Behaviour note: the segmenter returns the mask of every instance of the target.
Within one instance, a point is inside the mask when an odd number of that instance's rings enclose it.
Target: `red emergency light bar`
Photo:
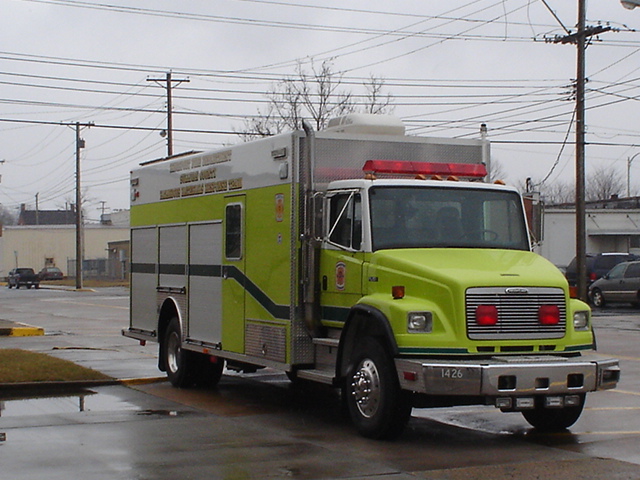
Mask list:
[[[401,174],[408,175],[442,175],[481,178],[487,175],[486,165],[482,164],[446,163],[420,162],[389,160],[367,160],[363,167],[363,171],[367,173]]]

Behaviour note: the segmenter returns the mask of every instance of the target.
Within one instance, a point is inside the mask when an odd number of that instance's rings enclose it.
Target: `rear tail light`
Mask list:
[[[560,321],[560,308],[556,305],[543,305],[539,307],[538,314],[538,320],[541,325],[558,325]]]
[[[597,280],[597,276],[595,272],[593,272],[589,274],[589,280],[593,282],[593,281]]]
[[[494,305],[479,305],[476,309],[476,324],[483,326],[493,326],[497,324],[498,318],[498,308]]]

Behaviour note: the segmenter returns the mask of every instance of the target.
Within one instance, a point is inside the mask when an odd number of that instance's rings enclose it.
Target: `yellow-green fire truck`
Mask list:
[[[615,387],[619,379],[619,360],[597,356],[589,306],[570,297],[566,279],[551,263],[532,252],[522,200],[515,188],[483,182],[489,147],[485,139],[467,140],[405,136],[402,122],[392,117],[352,115],[332,121],[328,129],[317,132],[305,124],[305,129],[214,151],[185,154],[145,163],[131,173],[131,324],[123,333],[142,342],[159,342],[159,367],[174,386],[214,385],[225,368],[246,373],[266,367],[285,372],[292,380],[307,379],[340,388],[352,420],[359,432],[371,438],[391,438],[401,433],[414,407],[484,404],[509,412],[518,410],[533,427],[545,430],[569,428],[580,417],[587,392]]]

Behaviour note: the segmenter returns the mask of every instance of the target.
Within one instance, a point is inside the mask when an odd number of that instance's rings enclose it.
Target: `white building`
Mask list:
[[[75,276],[75,271],[68,272],[68,262],[76,259],[76,230],[74,225],[25,225],[23,226],[8,226],[0,227],[0,277],[5,277],[10,270],[17,267],[32,267],[36,272],[46,266],[56,266],[62,270],[65,275]],[[129,225],[123,226],[99,225],[84,225],[84,259],[105,259],[109,258],[108,243],[129,240]]]
[[[586,212],[586,253],[625,252],[640,254],[640,198],[632,198],[614,199],[598,202],[588,202]],[[545,209],[543,219],[543,241],[536,251],[559,267],[566,267],[575,255],[576,249],[576,226],[575,209],[560,207],[549,207]]]

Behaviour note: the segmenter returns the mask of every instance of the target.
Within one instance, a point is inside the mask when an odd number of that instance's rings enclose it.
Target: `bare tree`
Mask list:
[[[392,112],[392,97],[383,93],[384,82],[380,79],[372,76],[364,85],[366,93],[362,102],[358,103],[352,94],[342,88],[343,77],[333,71],[331,62],[325,60],[319,67],[311,61],[311,71],[304,70],[302,63],[298,63],[295,75],[281,80],[267,95],[269,102],[266,111],[258,110],[258,116],[245,120],[243,129],[236,133],[246,140],[273,135],[288,130],[293,130],[301,128],[303,118],[311,118],[317,131],[325,128],[331,118],[358,111],[381,114]]]
[[[622,173],[610,167],[605,166],[601,166],[594,169],[592,173],[588,175],[586,184],[585,197],[587,201],[591,201],[606,200],[625,191],[626,185]]]
[[[500,161],[496,159],[492,159],[488,164],[486,180],[488,182],[493,182],[499,180],[505,180],[507,177],[507,173],[505,169]]]
[[[17,220],[15,216],[7,208],[1,205],[0,206],[0,225],[13,225],[15,224]]]
[[[625,180],[620,172],[604,166],[594,168],[593,172],[589,173],[586,180],[585,197],[586,201],[594,201],[610,199],[614,195],[619,194],[625,191]],[[551,183],[539,183],[530,179],[529,186],[519,181],[519,187],[521,191],[538,190],[546,205],[571,204],[575,204],[575,186],[573,181],[566,182],[558,181]]]

